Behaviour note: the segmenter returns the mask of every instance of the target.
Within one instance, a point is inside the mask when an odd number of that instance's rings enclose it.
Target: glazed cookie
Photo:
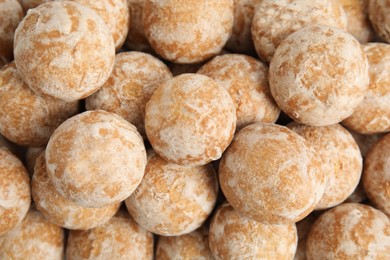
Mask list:
[[[268,80],[268,67],[261,62],[249,56],[237,54],[227,54],[216,57],[201,67],[197,73],[205,75],[213,79],[227,90],[235,103],[237,116],[237,128],[240,129],[247,125],[255,122],[274,123],[278,118],[280,111],[272,97],[269,89]]]
[[[2,0],[0,3],[0,68],[8,62],[12,61],[13,55],[13,50],[14,34],[15,30],[23,17],[23,11],[21,6],[17,0]]]
[[[255,50],[251,35],[251,27],[254,13],[256,6],[263,0],[234,0],[234,23],[233,27],[232,34],[226,44],[226,48],[234,52],[240,53],[251,54],[255,53]]]
[[[361,43],[366,43],[373,40],[374,34],[370,23],[368,17],[368,13],[367,9],[369,0],[340,0],[346,15],[347,19],[347,31],[357,38]]]
[[[355,203],[347,203],[341,205],[326,212],[319,217],[310,230],[307,240],[306,249],[307,259],[387,259],[390,251],[390,220],[385,214],[369,206]]]
[[[381,210],[390,217],[390,134],[387,134],[379,140],[371,149],[368,154],[365,160],[364,170],[363,177],[363,184],[367,195],[370,200],[374,205],[376,207]]]
[[[146,163],[146,153],[142,138],[138,133],[133,125],[117,115],[101,110],[84,112],[73,117],[64,122],[53,134],[50,139],[45,152],[48,174],[56,190],[67,199],[85,207],[102,207],[123,201],[133,192],[142,180]]]
[[[273,56],[275,51],[280,43],[291,34],[298,30],[307,26],[320,25],[345,29],[347,24],[347,20],[341,4],[338,0],[310,0],[312,1],[298,0],[294,1],[288,0],[281,0],[277,1],[271,0],[261,0],[257,7],[253,19],[251,31],[254,45],[259,56],[266,61],[270,62]]]
[[[390,131],[390,44],[378,43],[370,43],[364,46],[364,50],[368,58],[370,81],[369,87],[363,100],[355,109],[352,115],[342,122],[344,125],[356,132],[364,134],[374,134],[388,132]]]
[[[60,227],[51,223],[42,216],[42,214],[34,209],[31,209],[21,223],[6,234],[0,237],[0,259],[19,259],[40,260],[44,259],[51,260],[60,260],[64,259],[64,230]]]
[[[111,33],[113,38],[115,47],[117,51],[121,48],[127,36],[129,30],[130,22],[130,18],[128,5],[126,0],[109,0],[111,1],[103,0],[70,0],[78,3],[90,8],[98,13],[103,19]]]
[[[86,108],[89,110],[95,110],[100,109],[115,113],[119,115],[137,127],[137,129],[142,136],[145,137],[144,117],[146,104],[160,83],[172,78],[172,74],[164,63],[151,55],[139,52],[123,52],[117,54],[113,71],[110,77],[99,91],[86,99]]]
[[[179,0],[145,0],[143,15],[143,24],[146,36],[153,49],[161,56],[170,61],[178,63],[196,63],[207,59],[219,53],[222,49],[229,38],[232,31],[234,18],[233,9],[233,0],[221,0],[217,1],[201,0],[189,0],[185,1]]]
[[[306,139],[314,148],[322,161],[321,165],[323,173],[327,176],[327,183],[325,187],[324,195],[318,203],[315,209],[324,209],[336,206],[341,203],[349,197],[355,189],[359,182],[362,170],[362,157],[358,145],[350,133],[339,124],[321,127],[314,127],[292,123],[287,126],[292,130]]]
[[[104,225],[89,230],[81,231],[70,231],[67,243],[66,254],[68,260],[107,259],[138,259],[153,260],[153,235],[140,227],[129,217],[127,213],[121,211]]]
[[[269,80],[271,92],[276,102],[283,111],[297,122],[314,126],[322,126],[335,124],[350,116],[365,96],[369,83],[368,65],[366,56],[359,42],[351,35],[337,28],[318,26],[308,26],[290,35],[279,46],[271,62],[269,72]]]
[[[57,192],[48,176],[45,163],[44,151],[36,160],[34,174],[32,180],[32,195],[36,208],[51,222],[62,227],[69,229],[84,230],[94,228],[103,224],[110,220],[118,210],[120,206],[120,202],[115,204],[100,208],[89,208],[77,205],[76,203],[66,199]]]
[[[31,199],[30,196],[30,181],[26,170],[20,160],[16,157],[6,148],[0,146],[0,220],[0,236],[3,235],[13,228],[23,220],[30,206]]]
[[[158,240],[156,252],[156,260],[184,259],[214,260],[214,259],[210,250],[209,243],[208,235],[208,231],[204,226],[190,233],[179,236],[172,236],[168,237],[164,236],[160,236]]]
[[[368,6],[369,18],[372,24],[375,31],[382,39],[388,43],[390,43],[390,15],[389,17],[390,9],[390,1],[388,0],[370,0]]]
[[[26,85],[18,72],[14,62],[4,66],[0,73],[0,133],[13,142],[20,145],[29,146],[45,146],[51,135],[58,126],[64,121],[78,112],[79,108],[77,101],[71,102],[67,102],[53,98],[49,96],[42,96],[38,95],[34,92]]]
[[[283,260],[292,259],[295,253],[297,245],[297,231],[294,223],[283,225],[267,225],[253,220],[241,214],[232,208],[229,204],[225,203],[218,209],[211,222],[209,235],[210,247],[213,255],[217,260],[222,259],[279,259]]]
[[[154,93],[151,98],[146,107],[145,118],[145,127],[147,136],[155,151],[166,160],[183,165],[204,165],[213,160],[219,159],[224,151],[231,141],[236,127],[236,113],[235,106],[228,92],[221,86],[217,82],[206,76],[197,74],[183,74],[161,84]]]
[[[270,124],[257,123],[248,126],[237,133],[232,143],[224,154],[219,166],[219,177],[221,189],[229,203],[242,214],[257,221],[267,224],[284,224],[297,222],[310,213],[322,196],[325,188],[325,179],[321,167],[321,162],[306,140],[286,127]]]
[[[112,36],[103,19],[95,12],[89,8],[77,3],[68,1],[54,1],[39,5],[38,7],[30,10],[16,29],[14,47],[15,63],[23,79],[35,92],[52,96],[67,101],[72,101],[82,99],[97,91],[109,77],[114,65],[115,48]]]
[[[190,167],[177,165],[166,161],[153,152],[151,152],[147,164],[144,177],[140,185],[130,197],[125,201],[128,210],[133,218],[140,226],[153,233],[166,236],[176,236],[189,233],[200,227],[212,211],[216,202],[218,189],[218,184],[215,173],[211,165],[197,166]]]

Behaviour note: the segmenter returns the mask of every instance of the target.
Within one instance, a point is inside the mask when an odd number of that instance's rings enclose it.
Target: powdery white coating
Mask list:
[[[219,177],[221,189],[231,205],[242,214],[257,221],[267,224],[286,224],[296,222],[303,218],[311,212],[323,194],[325,183],[324,175],[321,171],[321,163],[307,141],[297,134],[285,127],[271,124],[256,123],[246,127],[237,133],[232,143],[224,154],[219,166]]]
[[[14,33],[19,23],[23,17],[23,11],[21,6],[17,0],[1,0],[0,3],[0,68],[8,62],[12,60],[13,55],[13,51]]]
[[[127,4],[129,9],[130,15],[130,26],[128,34],[125,43],[126,46],[131,50],[147,52],[150,52],[152,49],[145,35],[142,21],[143,9],[146,0],[127,0]]]
[[[71,1],[79,3],[90,8],[98,13],[103,19],[111,33],[114,41],[115,49],[118,51],[123,44],[127,36],[130,24],[130,17],[128,5],[126,0],[71,0]]]
[[[370,43],[364,46],[364,50],[368,58],[370,81],[369,87],[363,100],[355,109],[352,115],[342,122],[343,124],[354,131],[364,134],[374,134],[388,132],[390,131],[390,44],[378,43]]]
[[[228,91],[234,102],[236,107],[237,119],[237,128],[240,129],[247,125],[256,122],[274,123],[278,118],[280,111],[272,97],[269,89],[268,80],[268,67],[261,62],[249,56],[238,54],[227,54],[216,57],[204,65],[198,70],[198,74],[203,74],[213,79]]]
[[[169,237],[163,236],[159,236],[156,251],[156,260],[186,259],[210,260],[214,260],[209,246],[208,231],[204,226],[192,232],[184,235],[178,236],[173,236]]]
[[[390,134],[387,134],[379,140],[370,150],[365,160],[364,170],[363,177],[363,184],[367,195],[373,205],[382,211],[390,217]]]
[[[307,240],[306,256],[308,260],[315,259],[388,259],[390,248],[390,220],[385,214],[369,206],[356,203],[347,203],[336,207],[326,212],[319,217],[310,230]]]
[[[144,178],[141,183],[132,195],[125,201],[128,210],[133,218],[140,226],[153,233],[166,236],[176,236],[189,233],[200,227],[207,218],[213,209],[216,202],[218,189],[218,184],[215,173],[211,165],[197,166],[190,167],[177,165],[166,161],[153,152],[149,156]]]
[[[21,161],[6,148],[0,146],[0,237],[13,228],[23,220],[30,206],[31,199],[30,196],[30,181],[27,173]]]
[[[341,203],[349,197],[358,185],[362,171],[362,157],[358,145],[350,133],[339,124],[329,126],[317,127],[302,125],[295,123],[291,123],[288,127],[292,130],[306,139],[317,152],[321,160],[322,171],[327,177],[327,181],[324,194],[315,209],[324,209],[336,206]]]
[[[357,38],[361,43],[366,43],[374,39],[374,34],[370,23],[368,17],[368,0],[339,0],[341,3],[345,12],[347,20],[347,31]]]
[[[120,206],[120,202],[115,204],[100,208],[89,208],[81,206],[71,201],[66,199],[58,193],[51,182],[47,173],[45,162],[44,152],[42,152],[36,161],[34,173],[32,180],[32,195],[36,208],[51,222],[62,227],[69,229],[80,229],[82,230],[94,228],[103,224],[110,220],[118,210]]]
[[[130,216],[126,213],[121,211],[104,225],[89,230],[81,231],[70,231],[67,243],[66,255],[68,260],[95,260],[99,259],[126,260],[140,259],[151,260],[153,259],[153,235],[147,231],[138,226]]]
[[[56,129],[50,139],[45,152],[48,174],[56,190],[67,199],[86,207],[102,207],[123,201],[132,193],[142,180],[146,163],[146,153],[142,138],[138,133],[133,125],[117,115],[101,110],[84,112],[69,119]]]
[[[117,54],[113,71],[110,77],[100,90],[86,99],[86,106],[88,110],[100,109],[115,113],[119,115],[137,127],[138,132],[144,137],[146,136],[145,132],[144,119],[146,104],[160,83],[172,78],[172,74],[164,63],[151,55],[139,52],[123,52]]]
[[[42,214],[34,209],[31,209],[20,224],[6,234],[0,237],[0,259],[18,259],[41,260],[60,260],[64,259],[64,230],[60,227],[51,223],[42,216]]]
[[[224,151],[232,140],[236,125],[236,113],[235,106],[228,92],[216,82],[207,76],[196,74],[183,74],[161,84],[154,93],[146,106],[145,119],[145,127],[147,136],[151,144],[157,153],[165,159],[183,165],[204,165],[213,160],[219,159]]]
[[[49,96],[42,96],[38,95],[34,92],[26,85],[18,72],[14,62],[4,66],[0,73],[0,132],[11,141],[20,145],[31,146],[45,146],[51,135],[58,126],[64,121],[78,112],[79,106],[77,101],[71,102],[67,102],[53,98]]]
[[[167,60],[179,63],[196,63],[207,59],[219,53],[222,49],[229,38],[232,31],[234,18],[233,9],[233,0],[220,0],[216,1],[202,0],[145,0],[143,12],[143,20],[144,32],[149,42],[155,51]]]
[[[41,153],[45,150],[45,147],[28,147],[25,156],[25,163],[27,171],[29,174],[30,178],[32,177],[34,172],[34,168],[36,160]]]
[[[390,43],[390,15],[389,17],[390,9],[390,4],[389,0],[369,0],[368,8],[369,18],[374,29],[378,36],[388,43]]]
[[[109,77],[114,65],[115,48],[112,36],[104,21],[96,12],[78,3],[67,1],[54,1],[39,5],[36,9],[30,9],[16,30],[14,47],[15,63],[22,77],[29,87],[39,94],[46,94],[67,101],[72,101],[84,98],[98,90]]]
[[[270,62],[279,44],[291,34],[307,26],[320,25],[339,28],[343,30],[346,29],[347,21],[343,8],[339,0],[313,0],[309,1],[303,0],[281,0],[277,1],[271,0],[262,0],[257,6],[253,19],[251,31],[254,44],[258,55],[263,59]]]
[[[232,33],[226,45],[228,49],[238,53],[243,53],[250,54],[255,53],[255,50],[251,35],[251,27],[254,13],[256,6],[263,0],[234,0],[234,23]]]
[[[359,42],[351,35],[336,28],[317,26],[310,26],[293,33],[280,44],[271,62],[269,72],[269,80],[271,92],[276,102],[282,110],[297,122],[309,125],[318,126],[331,125],[339,122],[351,115],[354,110],[363,99],[369,84],[368,64],[366,56]]]
[[[229,204],[225,203],[218,209],[211,222],[209,235],[210,247],[215,259],[230,259],[234,260],[243,259],[276,259],[285,260],[292,259],[295,253],[297,245],[297,231],[294,223],[283,225],[269,225],[258,222],[248,218],[232,208]]]

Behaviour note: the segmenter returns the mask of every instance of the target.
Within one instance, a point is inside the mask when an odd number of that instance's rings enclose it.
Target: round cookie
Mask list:
[[[15,156],[6,148],[0,146],[0,224],[0,236],[3,235],[13,228],[23,220],[30,206],[31,199],[30,190],[30,181],[26,170],[20,160]]]
[[[99,89],[109,77],[114,65],[115,48],[112,36],[103,19],[95,12],[89,8],[77,3],[68,1],[55,1],[42,4],[35,8],[30,10],[19,25],[15,32],[14,52],[16,65],[23,79],[35,92],[52,96],[69,102],[85,98]]]
[[[295,253],[297,245],[297,231],[294,223],[283,225],[267,225],[253,220],[242,215],[232,208],[229,204],[224,203],[217,211],[211,221],[209,235],[210,247],[215,259],[284,259],[282,260],[292,259]]]
[[[314,209],[324,209],[336,206],[341,203],[349,197],[358,185],[361,176],[362,168],[362,157],[358,145],[350,133],[339,124],[321,127],[313,127],[292,123],[287,126],[293,131],[305,138],[314,148],[322,161],[321,165],[322,171],[327,177],[327,181],[323,196]]]
[[[356,107],[352,115],[343,121],[344,125],[356,132],[364,134],[374,134],[388,132],[390,131],[390,44],[378,43],[369,43],[363,47],[368,59],[370,79],[370,84],[363,101]]]
[[[110,77],[100,90],[86,99],[86,108],[89,110],[95,110],[100,109],[115,113],[119,115],[137,127],[138,132],[145,137],[144,117],[146,104],[160,83],[173,77],[167,66],[162,62],[156,58],[148,54],[139,52],[123,52],[116,55],[115,63],[113,71]]]
[[[387,259],[390,251],[390,220],[385,214],[369,206],[355,203],[347,203],[336,207],[326,212],[320,216],[311,228],[307,239],[306,248],[307,259]]]
[[[251,54],[255,53],[255,50],[251,35],[251,27],[254,13],[256,6],[263,0],[234,0],[234,23],[232,33],[229,39],[226,44],[226,48],[234,52],[239,53]]]
[[[376,207],[382,211],[390,217],[390,134],[387,134],[379,140],[369,151],[365,160],[363,178],[363,182],[364,188],[368,197],[375,207]]]
[[[142,20],[143,8],[146,0],[127,0],[127,4],[129,9],[130,17],[130,26],[128,34],[126,39],[125,44],[130,50],[147,52],[151,52],[152,48],[149,43],[146,37],[143,26]]]
[[[347,20],[341,4],[339,0],[313,0],[309,1],[301,0],[296,1],[286,0],[281,0],[277,1],[271,0],[262,0],[257,6],[254,14],[251,31],[254,44],[257,54],[264,60],[270,62],[279,44],[291,34],[298,30],[307,26],[320,25],[345,29],[347,24]]]
[[[0,259],[19,259],[40,260],[45,259],[56,260],[60,260],[64,259],[64,230],[60,227],[51,223],[42,216],[42,214],[34,209],[31,209],[20,224],[6,234],[0,237]]]
[[[4,66],[0,73],[0,132],[8,139],[17,144],[27,146],[45,146],[51,135],[58,126],[64,121],[78,112],[79,107],[77,101],[73,102],[67,102],[53,98],[49,96],[42,96],[38,95],[34,92],[26,85],[18,72],[14,62]]]
[[[209,243],[208,234],[208,230],[204,227],[196,230],[190,233],[184,235],[178,236],[159,236],[156,251],[156,260],[184,259],[193,259],[212,260],[214,259],[210,250]]]
[[[102,207],[123,201],[133,192],[142,180],[146,163],[146,153],[142,138],[138,133],[133,125],[115,114],[100,110],[84,112],[69,119],[56,129],[50,139],[45,152],[48,174],[56,190],[67,199],[86,207]]]
[[[130,17],[128,5],[126,0],[109,0],[111,1],[103,0],[70,0],[78,3],[90,8],[98,13],[103,19],[111,33],[114,41],[115,48],[117,51],[121,48],[123,44],[126,39],[129,29],[130,25]]]
[[[100,208],[89,208],[77,205],[76,203],[66,199],[57,192],[50,180],[46,169],[44,152],[39,155],[36,161],[34,172],[32,179],[32,195],[36,208],[51,222],[64,228],[82,230],[94,228],[103,224],[110,220],[118,210],[120,206],[120,202],[115,204]]]
[[[346,15],[347,19],[347,31],[357,38],[361,43],[366,43],[374,39],[374,34],[370,23],[368,17],[368,13],[367,9],[369,0],[340,0]]]
[[[23,17],[23,11],[21,6],[17,0],[4,0],[0,2],[0,68],[8,62],[12,61],[13,55],[13,50],[14,34],[15,30]]]
[[[281,43],[275,53],[270,65],[269,74],[269,80],[271,92],[276,102],[283,111],[297,122],[314,126],[322,126],[335,124],[350,116],[364,97],[369,84],[368,64],[366,56],[359,42],[351,35],[336,28],[317,26],[310,26],[302,29],[292,34]]]
[[[196,74],[182,74],[161,84],[156,90],[147,104],[145,114],[145,127],[147,136],[155,151],[166,160],[183,165],[203,165],[220,158],[223,152],[232,140],[236,125],[236,113],[235,106],[228,92],[216,82],[207,76]]]
[[[269,89],[268,80],[268,67],[261,62],[249,56],[238,54],[227,54],[216,57],[201,67],[197,73],[205,75],[213,79],[228,91],[236,107],[237,121],[237,128],[240,129],[252,123],[258,122],[273,123],[278,119],[280,111],[272,97]]]
[[[325,183],[324,175],[321,170],[321,162],[306,140],[286,127],[271,124],[255,123],[244,128],[237,133],[232,143],[224,154],[219,166],[219,177],[221,189],[229,203],[242,214],[257,221],[267,224],[285,224],[297,222],[311,212],[323,194]]]
[[[185,1],[179,0],[145,0],[143,12],[143,20],[144,32],[150,44],[157,53],[168,60],[177,63],[196,63],[207,59],[219,53],[222,49],[229,38],[232,31],[234,18],[233,9],[233,0],[221,0],[217,1],[201,0],[189,0]]]
[[[390,15],[389,17],[390,9],[390,4],[389,0],[369,0],[368,8],[369,18],[374,29],[378,36],[388,43],[390,43]]]
[[[213,209],[216,202],[218,190],[218,184],[215,173],[211,165],[197,166],[192,167],[182,166],[172,163],[166,161],[153,152],[149,156],[144,178],[141,183],[131,196],[125,202],[129,213],[140,226],[153,233],[166,236],[176,236],[189,233],[200,227],[210,214]]]
[[[104,225],[89,230],[81,231],[70,231],[67,243],[66,254],[68,260],[105,259],[146,259],[153,260],[153,235],[140,227],[129,217],[127,213],[121,211]]]

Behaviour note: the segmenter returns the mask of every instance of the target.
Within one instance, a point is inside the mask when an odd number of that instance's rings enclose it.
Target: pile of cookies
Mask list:
[[[186,0],[0,0],[0,259],[171,259],[390,259],[390,0]]]

